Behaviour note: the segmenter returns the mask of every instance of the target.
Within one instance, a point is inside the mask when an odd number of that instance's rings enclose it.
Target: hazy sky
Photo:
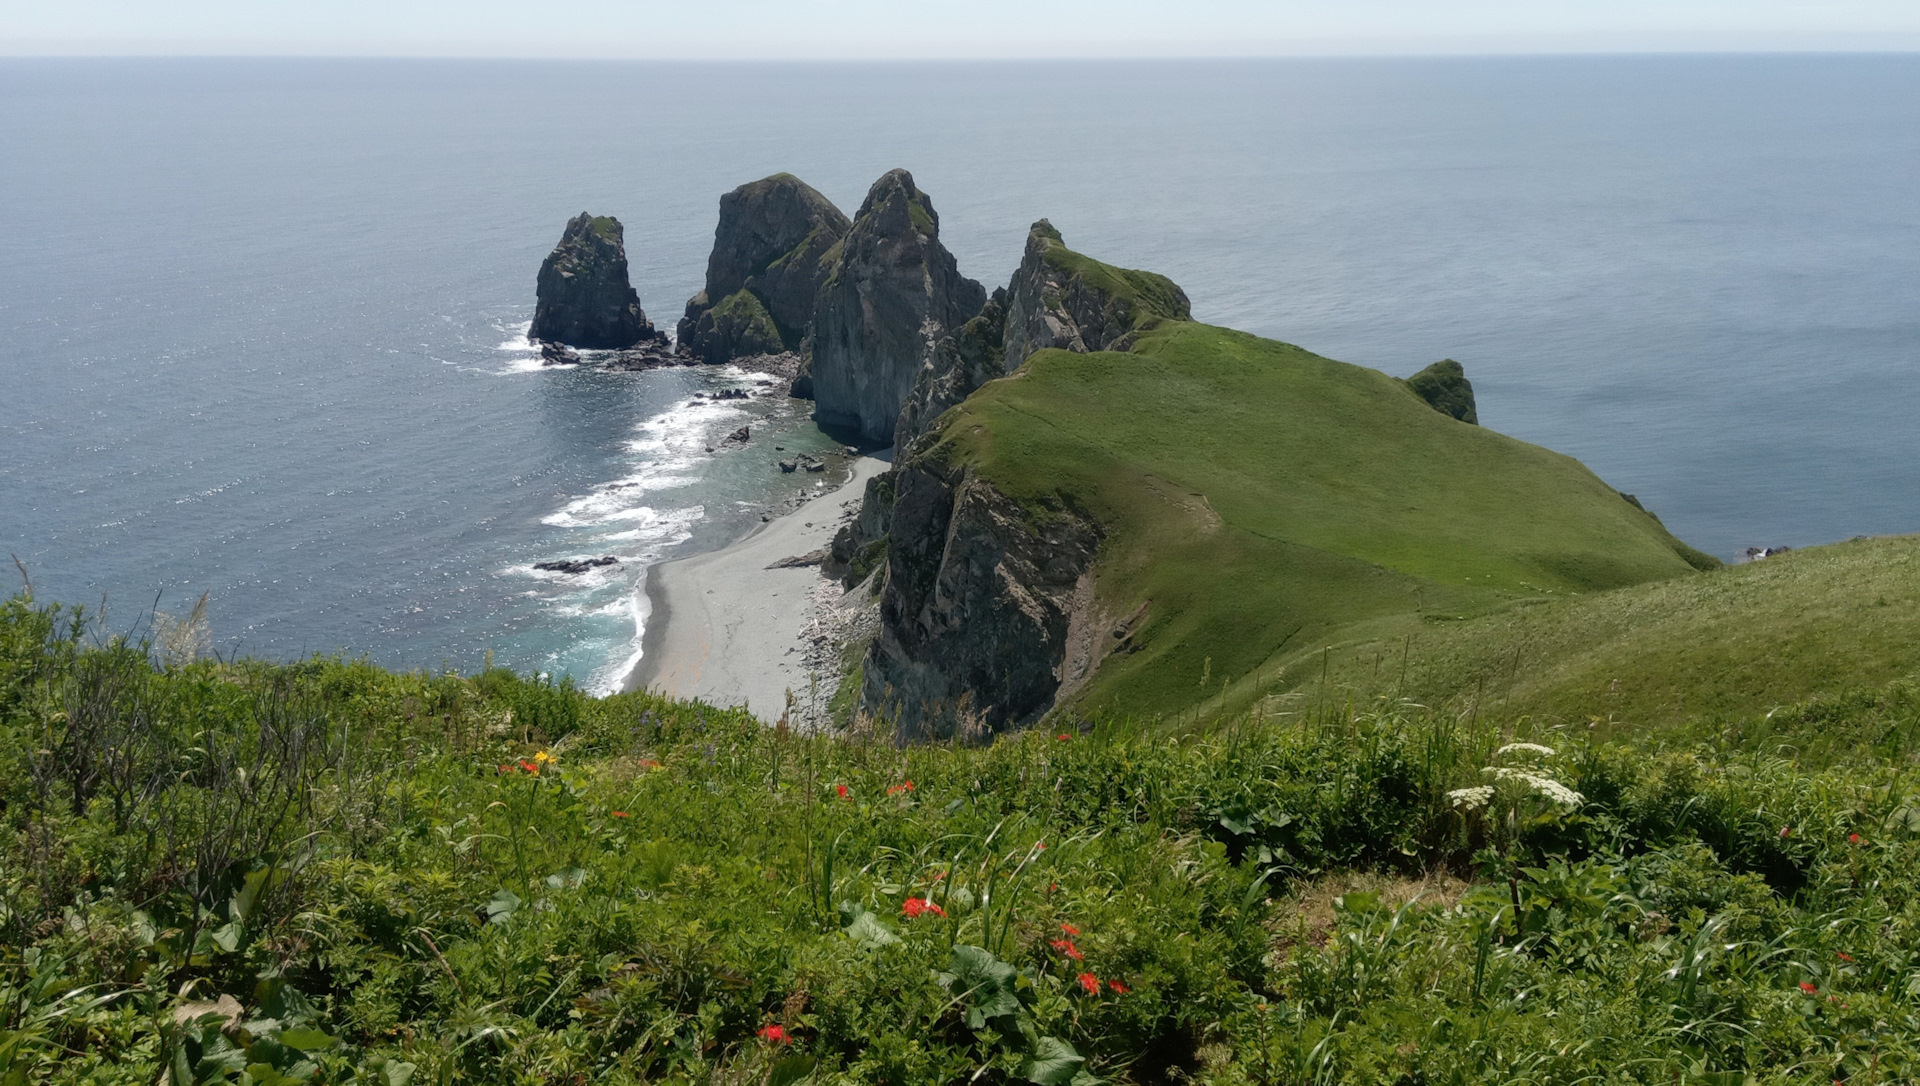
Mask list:
[[[0,0],[0,54],[211,53],[582,57],[903,59],[941,57],[1284,55],[1288,54],[1920,49],[1920,0],[965,0],[686,0],[671,3],[658,0]]]

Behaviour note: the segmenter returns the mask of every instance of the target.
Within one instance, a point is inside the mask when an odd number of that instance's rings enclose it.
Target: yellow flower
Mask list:
[[[557,759],[547,751],[540,751],[533,756],[533,760],[537,763],[543,765],[551,764],[557,762]]]

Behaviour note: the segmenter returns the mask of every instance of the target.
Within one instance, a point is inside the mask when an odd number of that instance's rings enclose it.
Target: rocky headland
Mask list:
[[[982,311],[987,295],[980,283],[960,275],[955,259],[939,240],[939,220],[931,201],[906,170],[892,170],[874,183],[847,233],[833,253],[833,266],[820,290],[814,312],[809,376],[818,419],[824,424],[856,430],[864,441],[883,445],[892,442],[900,412],[925,364],[932,359],[942,339]]]
[[[803,353],[820,288],[829,275],[841,241],[852,226],[848,218],[823,195],[791,174],[782,173],[738,187],[721,198],[718,222],[703,289],[691,298],[677,327],[678,348],[699,362],[722,363],[754,356]]]
[[[569,221],[561,239],[543,263],[538,274],[536,309],[528,334],[531,340],[582,349],[619,350],[663,339],[644,314],[637,291],[631,286],[622,227],[616,218],[582,213]]]

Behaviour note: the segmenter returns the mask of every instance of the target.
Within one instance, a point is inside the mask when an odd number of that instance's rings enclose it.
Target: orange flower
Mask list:
[[[925,898],[910,897],[903,902],[902,909],[903,914],[910,918],[916,918],[924,914],[930,913],[943,918],[947,915],[941,907]]]
[[[1844,952],[1838,952],[1837,956],[1840,960],[1851,963],[1855,960],[1852,956]]]
[[[1050,945],[1070,959],[1077,961],[1084,959],[1082,953],[1070,939],[1058,939],[1051,941]]]
[[[612,812],[612,817],[622,819],[629,817],[628,812],[616,810]]]
[[[771,1024],[760,1029],[757,1034],[762,1040],[771,1043],[787,1044],[791,1042],[791,1037],[781,1025]]]
[[[662,768],[662,763],[657,760],[649,758],[641,760],[639,764],[641,768],[650,770]]]
[[[1080,930],[1070,924],[1062,923],[1059,928],[1065,933],[1071,936],[1077,936],[1083,933]]]
[[[1071,740],[1071,735],[1063,733],[1056,736],[1057,741],[1065,742]]]
[[[902,783],[892,786],[887,789],[887,795],[893,795],[912,791],[916,788],[912,780],[907,780]]]
[[[1076,978],[1081,987],[1090,995],[1098,995],[1102,984],[1092,972],[1081,972]]]
[[[521,769],[530,774],[534,775],[538,775],[540,771],[539,765],[522,759],[518,764]]]
[[[1114,993],[1123,995],[1130,993],[1130,988],[1120,981],[1106,981],[1108,989]]]
[[[835,786],[837,797],[843,800],[851,801],[852,799],[848,786],[842,783]]]
[[[1801,982],[1799,985],[1800,990],[1809,995],[1815,994],[1817,990],[1817,986],[1810,982]]]
[[[1847,839],[1850,844],[1857,845],[1861,843],[1861,838],[1860,834],[1856,832],[1849,835],[1848,839]]]

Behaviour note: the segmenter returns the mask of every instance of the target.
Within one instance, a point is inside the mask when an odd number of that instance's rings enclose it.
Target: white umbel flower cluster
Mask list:
[[[1553,757],[1557,752],[1552,748],[1539,744],[1527,742],[1514,742],[1503,746],[1494,752],[1494,758],[1499,759],[1511,753],[1519,753],[1535,755],[1543,757]]]
[[[1471,810],[1476,810],[1486,806],[1491,800],[1495,792],[1494,786],[1475,786],[1449,791],[1447,795],[1453,806]]]
[[[1583,802],[1583,796],[1552,778],[1526,770],[1503,767],[1489,767],[1483,771],[1489,773],[1499,780],[1520,782],[1537,794],[1557,804],[1568,807],[1576,807]]]

